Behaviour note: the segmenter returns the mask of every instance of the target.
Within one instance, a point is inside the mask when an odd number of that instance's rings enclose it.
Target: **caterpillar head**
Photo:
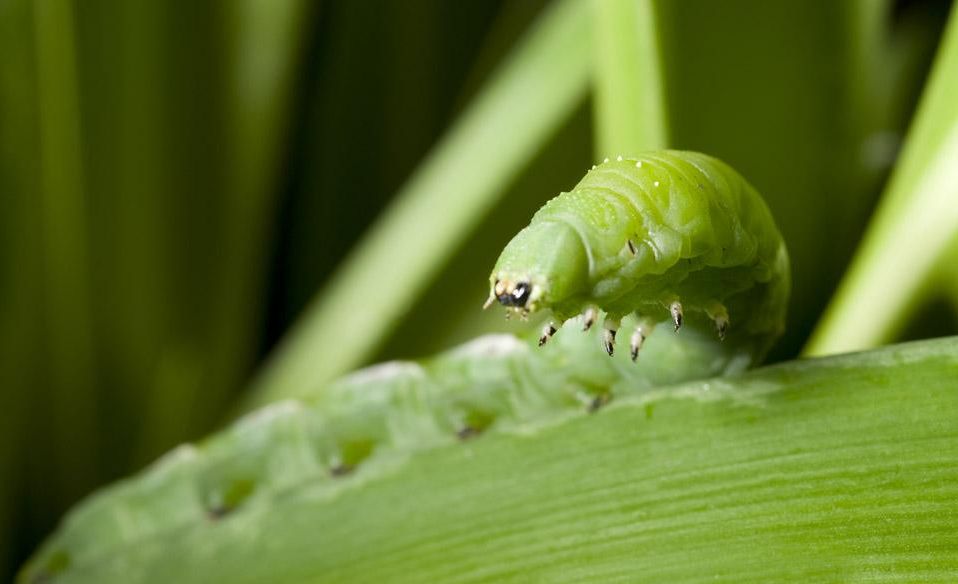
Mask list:
[[[498,302],[511,311],[523,316],[544,308],[554,309],[582,292],[588,276],[588,258],[582,241],[577,231],[565,223],[555,222],[542,222],[532,224],[518,233],[503,250],[490,277],[490,295],[485,306]]]

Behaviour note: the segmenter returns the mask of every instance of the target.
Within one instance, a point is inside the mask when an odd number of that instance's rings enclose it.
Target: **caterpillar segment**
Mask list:
[[[704,320],[720,341],[730,336],[754,346],[754,353],[762,357],[783,329],[789,285],[789,265],[784,243],[769,210],[756,190],[735,170],[714,157],[695,152],[663,151],[605,161],[593,167],[571,191],[562,193],[545,204],[503,250],[490,277],[490,292],[485,308],[497,302],[509,312],[523,317],[544,309],[554,314],[539,340],[544,345],[566,321],[581,316],[584,331],[605,313],[601,344],[608,354],[614,354],[615,337],[622,318],[633,314],[644,322],[630,336],[630,353],[635,357],[655,324],[669,321],[676,333],[685,326],[691,314],[699,327]],[[737,325],[732,331],[732,314]]]

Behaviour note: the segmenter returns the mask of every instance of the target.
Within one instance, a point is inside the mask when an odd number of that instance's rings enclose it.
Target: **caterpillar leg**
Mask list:
[[[681,327],[683,323],[683,311],[682,304],[676,299],[671,302],[669,306],[669,310],[674,326],[674,331],[677,332]]]
[[[707,306],[706,311],[707,316],[713,320],[719,339],[724,341],[729,324],[729,316],[725,306],[718,302],[712,302]]]
[[[551,337],[555,334],[557,330],[554,322],[551,321],[543,327],[542,333],[538,341],[538,346],[542,346],[546,344]]]
[[[607,316],[604,322],[603,339],[603,345],[607,353],[611,356],[614,354],[614,346],[616,333],[620,325],[620,320],[618,319]]]
[[[636,362],[641,347],[646,339],[651,333],[654,326],[653,322],[644,318],[640,318],[639,323],[636,327],[630,339],[630,355],[633,362]]]
[[[598,315],[598,310],[594,307],[588,307],[583,313],[583,331],[587,331],[590,330],[596,319]]]

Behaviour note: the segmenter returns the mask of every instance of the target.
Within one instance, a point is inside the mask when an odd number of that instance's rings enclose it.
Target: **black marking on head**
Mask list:
[[[532,288],[530,284],[526,282],[518,282],[511,292],[507,292],[500,294],[497,298],[500,303],[505,306],[520,307],[524,307],[528,301],[531,294]]]

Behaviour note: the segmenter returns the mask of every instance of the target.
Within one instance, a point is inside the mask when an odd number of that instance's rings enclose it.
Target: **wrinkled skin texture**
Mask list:
[[[549,308],[560,323],[595,306],[615,321],[629,313],[656,322],[668,319],[670,303],[679,301],[686,314],[698,312],[713,320],[726,310],[730,335],[750,337],[757,355],[762,355],[783,330],[789,287],[789,263],[783,240],[765,203],[753,187],[731,167],[711,156],[695,152],[665,151],[603,162],[588,172],[575,188],[550,200],[504,249],[490,277],[491,299],[523,313]],[[530,286],[527,304],[517,305],[514,293],[516,286]]]

